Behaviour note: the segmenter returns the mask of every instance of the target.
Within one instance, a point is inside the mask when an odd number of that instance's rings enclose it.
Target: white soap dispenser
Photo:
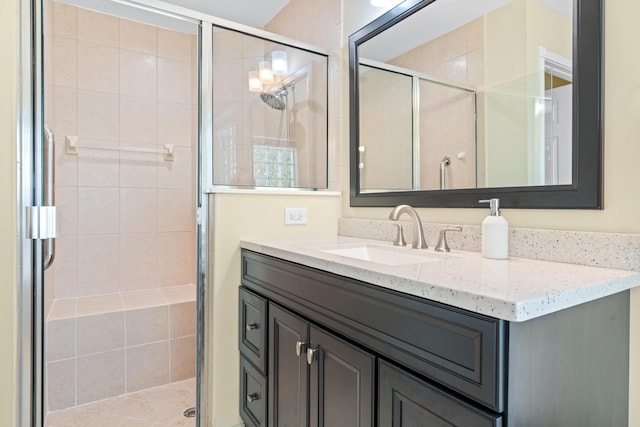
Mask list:
[[[504,217],[500,216],[499,203],[499,198],[493,198],[489,200],[480,200],[479,203],[489,203],[491,211],[489,216],[486,217],[482,223],[482,247],[481,252],[483,257],[493,259],[508,259],[508,223]]]

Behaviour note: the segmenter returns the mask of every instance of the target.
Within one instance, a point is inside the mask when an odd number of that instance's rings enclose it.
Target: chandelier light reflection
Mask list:
[[[272,52],[272,68],[273,74],[278,75],[285,75],[288,73],[288,69],[287,52],[282,50],[276,50]]]
[[[264,92],[264,86],[272,84],[275,80],[275,76],[283,76],[288,74],[288,65],[287,52],[282,50],[276,50],[272,52],[271,57],[259,62],[257,70],[251,70],[248,74],[248,78],[249,90],[252,92]]]
[[[262,92],[263,90],[263,84],[261,80],[260,79],[258,70],[252,70],[248,72],[248,77],[249,91],[252,92]]]
[[[259,71],[259,78],[262,83],[273,83],[274,79],[274,74],[272,70],[271,62],[266,60],[260,62],[258,67]]]

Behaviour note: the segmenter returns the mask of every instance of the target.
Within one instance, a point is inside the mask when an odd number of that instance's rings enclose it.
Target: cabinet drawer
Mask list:
[[[240,356],[240,412],[243,420],[247,426],[255,427],[266,426],[267,414],[267,379],[259,372],[242,356]]]
[[[367,283],[271,257],[243,250],[242,284],[272,300],[301,314],[328,328],[345,336],[389,359],[476,401],[497,412],[504,411],[506,323],[501,320],[459,309],[422,298],[404,294]]]
[[[240,288],[239,293],[239,351],[258,368],[261,373],[266,374],[267,363],[266,362],[268,328],[267,327],[267,304],[265,299],[251,292],[244,288]]]
[[[378,396],[379,427],[437,426],[463,426],[486,427],[502,427],[502,420],[501,416],[480,410],[416,377],[411,374],[384,361],[380,360],[378,366],[379,381]]]

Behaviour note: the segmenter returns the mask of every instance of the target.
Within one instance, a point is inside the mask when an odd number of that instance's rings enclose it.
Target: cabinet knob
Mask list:
[[[297,341],[296,344],[296,355],[299,357],[301,354],[307,352],[308,342],[304,341]]]
[[[245,326],[247,331],[251,331],[259,328],[259,324],[255,323],[250,323],[252,324],[246,324],[246,326]]]
[[[307,351],[307,361],[308,365],[312,365],[314,360],[318,357],[317,356],[318,348],[312,349],[314,348],[308,348]]]
[[[259,399],[259,395],[257,393],[247,394],[246,398],[249,403],[254,402],[254,401]]]

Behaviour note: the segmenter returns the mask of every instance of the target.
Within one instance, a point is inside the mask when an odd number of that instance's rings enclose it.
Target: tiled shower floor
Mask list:
[[[196,427],[195,418],[185,418],[183,412],[187,409],[195,406],[195,394],[196,386],[195,379],[189,379],[133,393],[51,413],[47,417],[45,427],[163,427],[185,426]]]

